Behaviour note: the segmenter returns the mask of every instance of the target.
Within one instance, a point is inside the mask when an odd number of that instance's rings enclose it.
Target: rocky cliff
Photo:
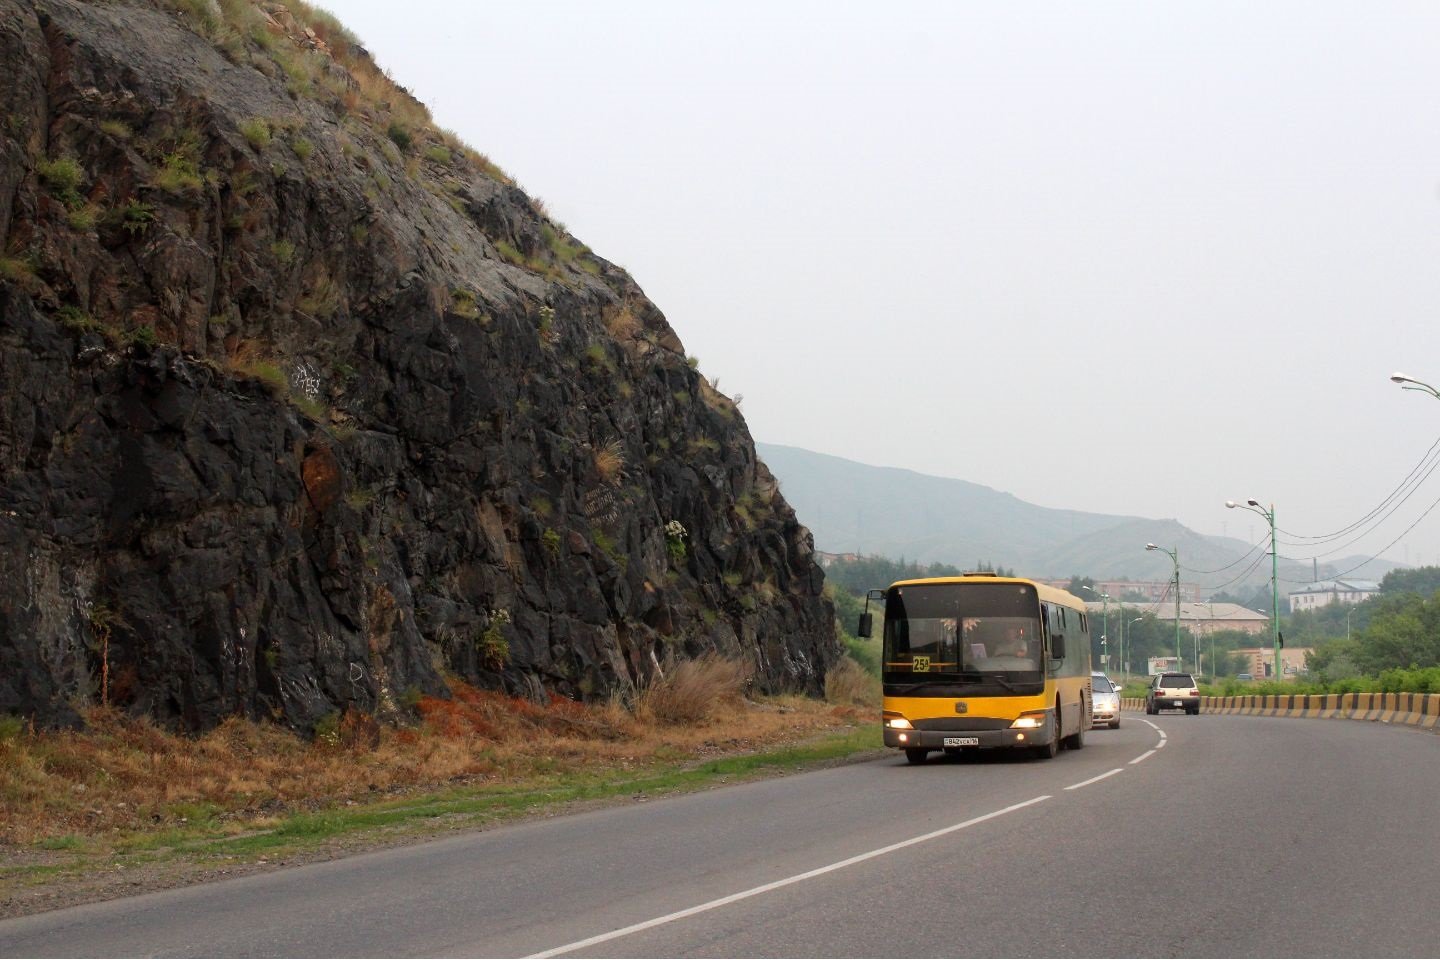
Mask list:
[[[740,412],[692,367],[668,322],[629,276],[582,245],[489,161],[431,123],[425,109],[387,79],[338,23],[303,6],[232,0],[0,0],[0,483],[0,710],[60,724],[99,701],[197,730],[235,713],[304,727],[348,707],[384,716],[419,694],[444,695],[448,675],[527,696],[601,697],[643,684],[676,660],[712,651],[747,660],[761,689],[818,690],[838,651],[810,540],[755,451]]]

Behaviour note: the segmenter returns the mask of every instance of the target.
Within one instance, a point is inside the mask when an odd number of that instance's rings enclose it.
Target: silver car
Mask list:
[[[1107,726],[1111,729],[1118,729],[1120,725],[1120,705],[1119,692],[1104,673],[1094,672],[1092,676],[1092,727]]]

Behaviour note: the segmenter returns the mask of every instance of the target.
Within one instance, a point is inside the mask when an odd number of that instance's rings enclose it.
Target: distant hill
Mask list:
[[[1147,541],[1178,548],[1183,567],[1217,573],[1182,575],[1182,580],[1199,576],[1199,582],[1219,584],[1248,569],[1255,553],[1238,562],[1251,548],[1245,541],[1199,534],[1170,519],[1162,520],[1041,507],[985,486],[958,479],[935,477],[900,468],[873,466],[789,446],[757,443],[757,451],[781,483],[785,496],[814,535],[817,548],[829,552],[854,552],[929,563],[944,562],[970,569],[981,561],[1014,569],[1022,576],[1061,577],[1079,574],[1101,578],[1168,579],[1173,569],[1168,555],[1143,549]],[[1282,579],[1310,580],[1312,567],[1281,560]],[[1378,579],[1399,564],[1376,560],[1352,575]],[[1349,569],[1364,558],[1349,558],[1318,568],[1321,579]],[[1269,562],[1263,561],[1240,583],[1246,585],[1269,580]]]

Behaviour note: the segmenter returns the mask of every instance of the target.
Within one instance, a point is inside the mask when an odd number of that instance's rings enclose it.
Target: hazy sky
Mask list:
[[[332,0],[330,6],[393,75],[430,106],[437,121],[495,160],[597,253],[628,268],[725,393],[739,394],[756,439],[985,484],[1046,506],[1176,519],[1199,531],[1259,540],[1263,519],[1222,506],[1226,498],[1274,501],[1282,530],[1317,536],[1345,527],[1381,503],[1440,438],[1440,402],[1387,380],[1397,368],[1440,386],[1440,3],[1087,3],[479,2]],[[1285,556],[1376,554],[1440,498],[1437,474],[1364,540],[1281,548]],[[1440,506],[1386,554],[1396,561],[1440,561]]]

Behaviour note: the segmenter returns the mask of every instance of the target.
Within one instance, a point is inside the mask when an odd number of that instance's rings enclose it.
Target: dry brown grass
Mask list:
[[[879,678],[869,673],[858,663],[847,654],[842,656],[839,662],[826,673],[825,697],[829,703],[858,706],[875,705],[881,701],[881,686]]]
[[[610,312],[606,317],[605,321],[608,332],[616,339],[633,339],[643,330],[642,325],[627,303]]]
[[[638,770],[688,757],[698,760],[790,742],[855,723],[858,711],[798,698],[770,699],[756,704],[741,697],[745,672],[735,663],[711,660],[682,664],[641,694],[632,710],[616,702],[584,706],[558,697],[544,706],[455,683],[451,699],[421,698],[410,727],[378,726],[362,714],[350,714],[327,735],[310,742],[276,725],[232,718],[203,736],[189,737],[168,732],[148,721],[97,708],[86,715],[84,730],[52,733],[0,730],[0,843],[27,844],[65,836],[108,837],[178,825],[189,819],[212,817],[236,831],[253,829],[288,813],[467,783],[479,789],[568,773]]]
[[[645,688],[637,697],[636,716],[668,722],[693,723],[709,719],[724,705],[733,705],[741,701],[747,678],[744,666],[736,661],[709,656],[693,660],[683,661],[671,668],[668,673]]]
[[[615,483],[619,481],[625,462],[623,457],[622,446],[618,439],[613,439],[595,451],[594,460],[596,468],[602,480],[607,483]]]

